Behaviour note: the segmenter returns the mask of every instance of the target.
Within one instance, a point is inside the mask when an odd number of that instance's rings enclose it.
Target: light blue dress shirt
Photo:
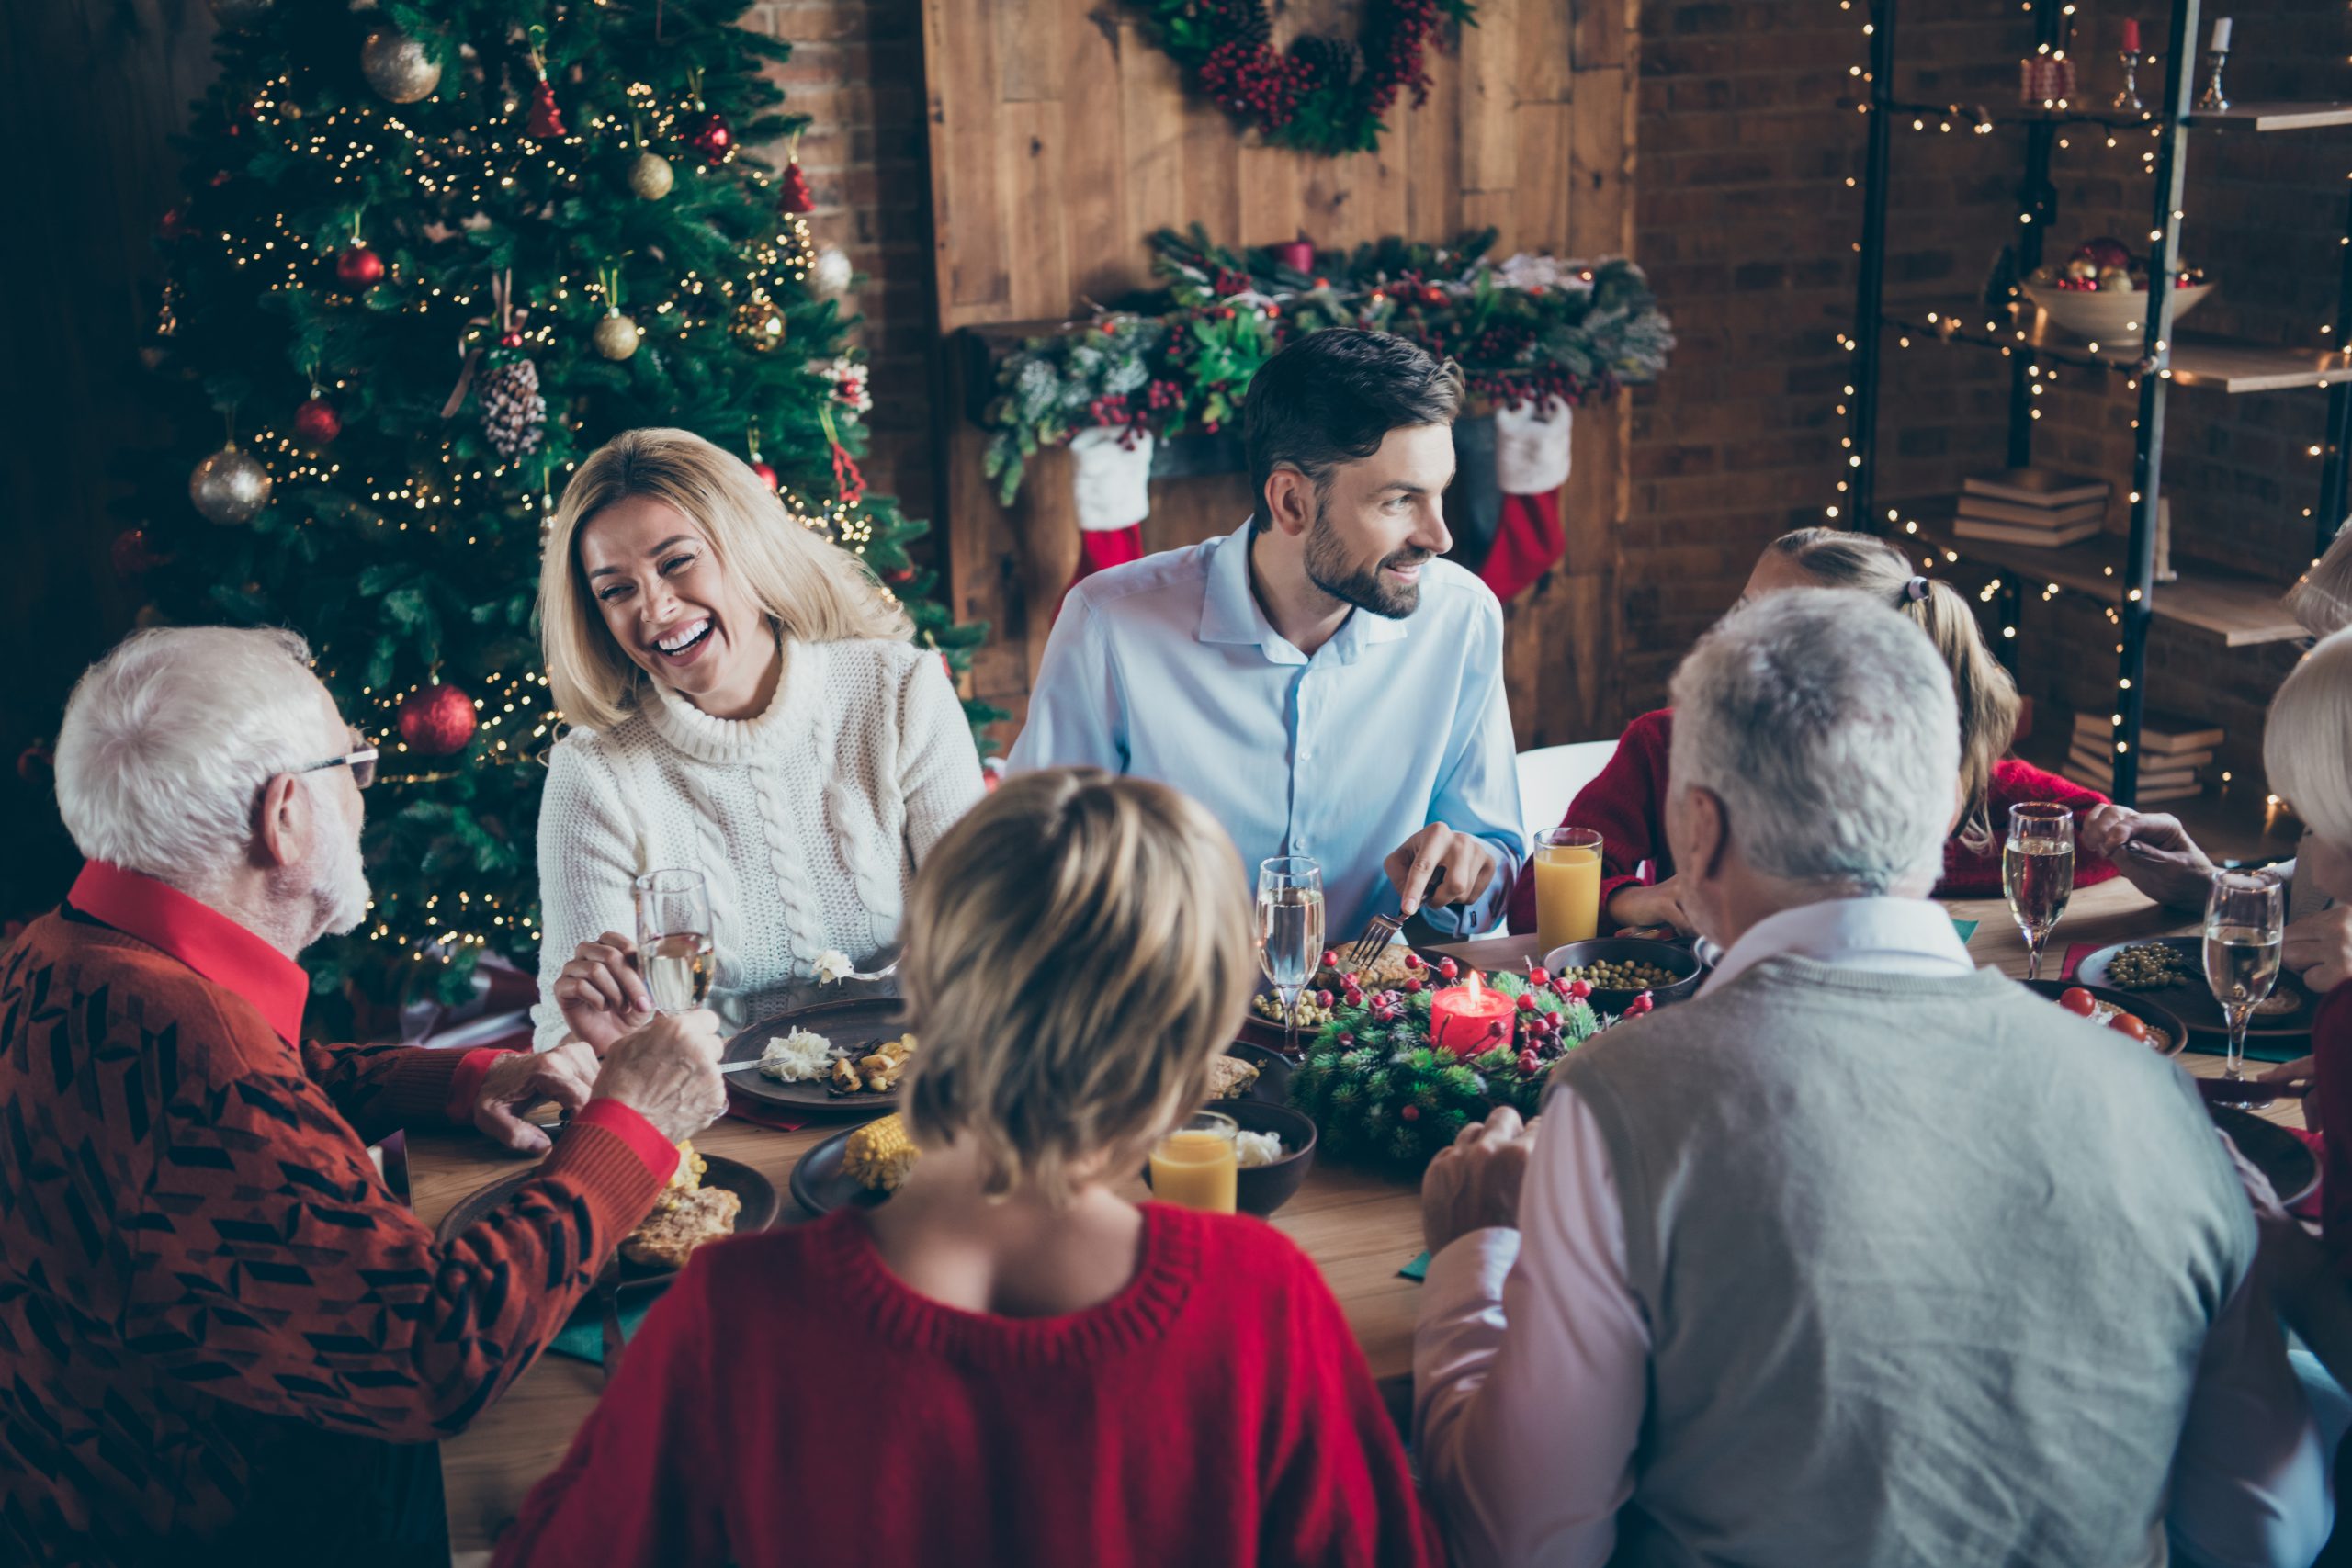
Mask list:
[[[1082,581],[1069,593],[1049,639],[1025,724],[1008,762],[1012,772],[1080,763],[1168,783],[1208,807],[1237,842],[1253,887],[1259,862],[1283,854],[1313,857],[1323,867],[1329,943],[1353,938],[1375,913],[1396,913],[1400,897],[1383,872],[1386,856],[1432,820],[1488,840],[1500,861],[1491,886],[1468,908],[1425,909],[1433,927],[1461,937],[1486,932],[1499,923],[1525,845],[1510,719],[1503,684],[1502,614],[1494,594],[1474,574],[1441,558],[1426,566],[1417,612],[1398,621],[1357,609],[1310,659],[1272,628],[1250,587],[1248,524],[1229,536],[1114,568]]]

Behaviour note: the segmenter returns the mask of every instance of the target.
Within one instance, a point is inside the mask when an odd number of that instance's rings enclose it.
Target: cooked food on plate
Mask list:
[[[2109,964],[2108,977],[2116,987],[2130,990],[2156,989],[2181,984],[2202,984],[2202,977],[2192,969],[2182,953],[2163,942],[2134,943],[2121,949]]]
[[[917,1036],[909,1032],[893,1041],[877,1045],[873,1052],[861,1057],[841,1056],[832,1063],[830,1084],[838,1093],[883,1092],[895,1089],[918,1044]]]
[[[2160,1054],[2170,1054],[2176,1043],[2166,1031],[2150,1025],[2138,1017],[2096,997],[2086,989],[2077,987],[2066,990],[2057,998],[2060,1006],[2093,1022],[2101,1024],[2147,1044]]]
[[[1210,1062],[1209,1068],[1209,1098],[1214,1099],[1238,1098],[1248,1094],[1261,1076],[1259,1065],[1230,1055],[1220,1055]]]
[[[1235,1135],[1235,1149],[1238,1167],[1247,1168],[1272,1164],[1284,1157],[1286,1153],[1277,1134],[1253,1131],[1241,1131]]]
[[[852,1132],[843,1151],[842,1170],[868,1190],[889,1192],[899,1189],[920,1157],[920,1152],[909,1137],[900,1116],[892,1112]]]
[[[782,1036],[766,1042],[758,1070],[762,1076],[786,1082],[808,1081],[824,1077],[830,1067],[831,1043],[826,1037],[804,1029],[796,1029]]]
[[[622,1242],[620,1251],[625,1259],[642,1265],[678,1268],[701,1243],[732,1234],[741,1202],[738,1194],[725,1190],[700,1186],[708,1165],[688,1141],[678,1145],[678,1164],[656,1199],[652,1213]]]

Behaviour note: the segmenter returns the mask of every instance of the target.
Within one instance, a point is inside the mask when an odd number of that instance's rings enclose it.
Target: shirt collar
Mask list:
[[[258,935],[223,914],[152,877],[97,861],[89,861],[78,877],[67,899],[73,908],[156,948],[205,978],[252,1004],[282,1039],[297,1043],[310,981],[305,970]]]
[[[1275,663],[1300,664],[1309,660],[1270,624],[1250,586],[1249,561],[1254,517],[1216,544],[1206,569],[1203,610],[1196,635],[1202,643],[1255,644]],[[1381,616],[1361,609],[1351,612],[1328,645],[1340,662],[1353,663],[1363,648],[1403,639],[1409,634],[1406,621]]]
[[[1975,968],[1946,910],[1926,899],[1884,897],[1829,899],[1777,911],[1748,929],[1722,957],[1706,983],[1711,987],[1724,983],[1747,968],[1776,955],[1793,954],[1833,965],[1924,974],[1972,975]]]

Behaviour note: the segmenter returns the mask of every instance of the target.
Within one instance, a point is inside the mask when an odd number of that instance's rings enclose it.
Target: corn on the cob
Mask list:
[[[695,1151],[690,1139],[678,1145],[678,1162],[663,1189],[657,1194],[653,1213],[666,1213],[688,1199],[699,1190],[701,1178],[707,1170],[707,1162]]]
[[[844,1151],[843,1172],[870,1190],[896,1191],[918,1159],[921,1153],[909,1138],[900,1117],[894,1112],[859,1128],[850,1135]]]

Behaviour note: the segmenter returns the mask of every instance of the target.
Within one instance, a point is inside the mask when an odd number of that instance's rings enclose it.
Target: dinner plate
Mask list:
[[[752,1168],[721,1156],[703,1155],[707,1166],[701,1184],[733,1192],[740,1201],[735,1235],[763,1230],[775,1224],[780,1206],[778,1194],[770,1179]],[[536,1167],[493,1182],[463,1199],[445,1214],[435,1233],[436,1241],[447,1244],[506,1201],[537,1176]],[[618,1283],[624,1288],[670,1280],[677,1271],[670,1267],[636,1263],[616,1253],[613,1265],[618,1269]]]
[[[2096,999],[2139,1019],[2150,1030],[2161,1032],[2169,1044],[2157,1054],[2175,1058],[2187,1047],[2189,1033],[2178,1015],[2149,999],[2150,993],[2133,993],[2108,987],[2083,985],[2077,980],[2036,980],[2019,982],[2036,994],[2054,1002],[2070,990],[2080,988],[2086,991]]]
[[[722,1065],[758,1060],[769,1041],[800,1028],[825,1037],[837,1051],[846,1046],[860,1055],[907,1032],[902,1002],[897,996],[871,996],[815,1003],[756,1023],[729,1039],[723,1051]],[[822,1081],[786,1082],[768,1077],[754,1067],[725,1074],[731,1093],[802,1111],[873,1115],[896,1108],[898,1091],[840,1093]]]
[[[2318,1161],[2309,1146],[2288,1129],[2240,1108],[2210,1103],[2205,1107],[2215,1125],[2227,1134],[2250,1162],[2264,1173],[2284,1206],[2300,1202],[2317,1188],[2320,1179]]]
[[[2143,942],[2113,944],[2087,955],[2076,969],[2078,982],[2091,987],[2108,987],[2149,999],[2177,1014],[2198,1043],[2226,1041],[2227,1021],[2203,978],[2202,939],[2192,935],[2153,939],[2182,954],[2193,980],[2150,990],[2117,986],[2110,974],[2111,963],[2125,947],[2143,945]],[[2292,995],[2298,1002],[2293,1011],[2271,1014],[2256,1013],[2248,1023],[2247,1040],[2264,1042],[2275,1048],[2303,1044],[2309,1041],[2319,1002],[2292,972],[2282,969],[2274,995]]]

